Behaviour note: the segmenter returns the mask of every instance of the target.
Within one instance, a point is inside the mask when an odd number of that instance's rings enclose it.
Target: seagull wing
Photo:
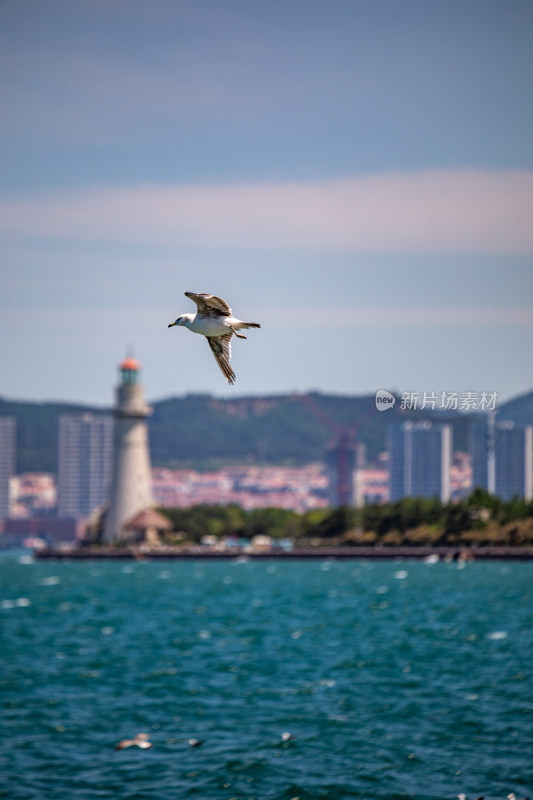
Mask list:
[[[206,337],[210,347],[220,368],[230,385],[234,383],[236,376],[229,363],[231,356],[231,343],[232,332],[218,337]]]
[[[120,750],[125,749],[132,746],[135,743],[134,740],[122,740],[115,746],[115,750]]]
[[[202,293],[185,292],[185,296],[186,296],[193,300],[196,304],[200,313],[205,316],[232,316],[232,311],[228,304],[222,299],[213,295]]]

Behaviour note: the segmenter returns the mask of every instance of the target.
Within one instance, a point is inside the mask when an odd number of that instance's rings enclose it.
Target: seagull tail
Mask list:
[[[260,324],[252,322],[242,322],[240,325],[236,326],[239,330],[241,329],[256,328],[260,328],[261,326]]]

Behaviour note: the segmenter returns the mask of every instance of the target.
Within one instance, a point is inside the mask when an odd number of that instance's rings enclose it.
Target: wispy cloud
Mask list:
[[[6,236],[26,239],[65,240],[224,248],[262,248],[343,249],[352,251],[384,253],[470,253],[533,254],[533,171],[510,170],[491,171],[462,169],[385,173],[318,182],[294,182],[212,185],[147,185],[132,187],[106,187],[0,202],[0,231]]]

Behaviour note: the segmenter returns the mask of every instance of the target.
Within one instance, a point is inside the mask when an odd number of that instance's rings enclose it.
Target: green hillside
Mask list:
[[[354,429],[358,440],[366,445],[368,458],[372,459],[385,448],[387,424],[408,419],[428,419],[452,424],[454,432],[454,449],[465,450],[468,446],[468,427],[476,415],[412,412],[401,412],[397,406],[384,412],[377,412],[373,395],[353,397],[311,393],[312,394],[222,399],[206,395],[190,395],[153,402],[154,413],[149,422],[152,463],[156,466],[207,468],[238,463],[281,464],[300,464],[323,459],[329,443],[344,429]],[[0,398],[0,416],[11,415],[17,419],[18,462],[17,471],[57,471],[58,421],[60,413],[109,413],[109,409],[54,403],[35,403],[11,401]],[[501,406],[498,417],[502,419],[511,419],[519,423],[533,423],[533,391]]]

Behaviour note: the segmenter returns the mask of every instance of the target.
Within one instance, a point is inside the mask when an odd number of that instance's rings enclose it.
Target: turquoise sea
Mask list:
[[[462,791],[469,797],[504,798],[513,790],[519,798],[533,792],[533,562],[426,563],[405,561],[293,561],[35,562],[28,556],[0,554],[1,694],[0,797],[16,800],[123,798],[130,800],[238,799],[273,800],[453,798]],[[141,731],[149,733],[153,748],[115,751],[114,744]],[[191,736],[204,742],[196,748],[187,744]],[[295,738],[282,742],[284,731]]]

